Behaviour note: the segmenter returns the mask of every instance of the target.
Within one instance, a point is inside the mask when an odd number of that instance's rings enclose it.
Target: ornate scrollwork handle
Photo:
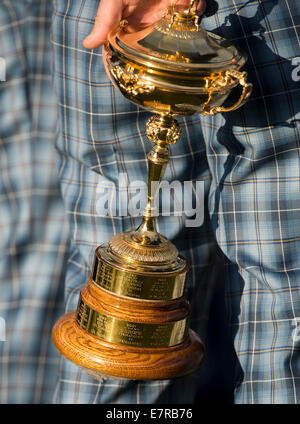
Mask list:
[[[203,116],[208,115],[215,115],[222,112],[229,112],[237,109],[243,105],[247,100],[252,92],[253,84],[247,82],[247,72],[241,72],[234,70],[227,70],[223,78],[216,80],[211,87],[210,95],[208,100],[204,106],[202,112]],[[216,91],[217,87],[225,87],[230,84],[231,78],[238,79],[239,83],[243,88],[241,95],[237,102],[231,106],[227,107],[219,106],[211,106],[210,103],[212,98],[212,94]]]
[[[109,70],[117,82],[118,87],[123,90],[128,94],[135,97],[139,94],[149,94],[155,90],[155,86],[142,80],[141,79],[141,74],[134,73],[134,68],[128,66],[124,69],[120,66],[114,66]]]

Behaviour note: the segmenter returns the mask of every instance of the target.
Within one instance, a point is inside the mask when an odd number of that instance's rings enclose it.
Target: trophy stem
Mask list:
[[[155,144],[147,156],[149,169],[148,176],[148,199],[146,207],[143,213],[143,220],[141,224],[132,235],[132,240],[145,246],[161,245],[162,241],[160,234],[156,231],[156,221],[158,213],[155,203],[157,193],[168,163],[170,160],[170,155],[169,144],[174,144],[180,139],[181,131],[179,124],[175,119],[168,115],[160,115],[159,117],[155,116],[150,118],[146,125],[146,132],[149,139]]]

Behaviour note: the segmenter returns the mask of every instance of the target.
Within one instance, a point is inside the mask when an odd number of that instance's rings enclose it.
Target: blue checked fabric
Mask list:
[[[300,398],[299,373],[300,369],[299,340],[296,336],[299,323],[300,254],[299,135],[299,88],[292,59],[300,55],[299,40],[299,5],[294,1],[241,1],[220,0],[218,13],[202,21],[206,28],[231,40],[247,52],[249,57],[246,69],[254,86],[252,98],[245,107],[235,112],[213,117],[180,119],[183,135],[179,143],[172,147],[172,161],[165,174],[168,180],[206,180],[207,212],[204,226],[194,229],[186,228],[181,217],[164,217],[159,220],[159,230],[174,242],[191,262],[192,268],[187,283],[193,303],[193,326],[201,335],[211,292],[214,288],[213,265],[217,243],[226,257],[226,299],[237,358],[235,402],[240,403],[296,403]],[[82,41],[92,27],[99,1],[73,0],[56,1],[52,35],[55,54],[55,78],[59,104],[60,134],[57,144],[61,156],[60,174],[63,195],[72,235],[72,252],[66,279],[66,311],[75,310],[80,289],[87,280],[95,247],[116,233],[133,228],[137,223],[136,219],[96,216],[97,186],[118,182],[118,175],[125,173],[129,181],[144,179],[146,174],[145,156],[150,147],[145,135],[145,123],[150,114],[129,103],[111,85],[104,71],[100,48],[91,52],[82,48]],[[193,402],[198,374],[172,382],[123,382],[110,380],[100,383],[88,377],[73,364],[63,360],[54,401],[59,403],[158,402]]]
[[[129,182],[145,179],[147,171],[146,155],[151,146],[145,135],[145,124],[150,115],[127,101],[112,86],[104,71],[100,49],[88,51],[82,47],[82,41],[92,27],[99,0],[55,0],[52,27],[52,46],[54,53],[54,68],[51,72],[48,34],[52,3],[44,1],[17,1],[2,1],[0,8],[1,55],[8,59],[7,83],[0,83],[1,107],[0,124],[1,214],[2,237],[1,292],[1,315],[8,320],[7,342],[1,343],[1,402],[45,402],[64,403],[168,403],[193,402],[202,372],[172,381],[143,382],[107,380],[99,383],[66,359],[61,360],[55,392],[53,388],[57,358],[50,340],[50,330],[56,315],[60,314],[66,252],[68,256],[65,284],[65,311],[76,309],[79,292],[90,274],[95,247],[116,233],[133,228],[138,224],[139,218],[113,216],[103,217],[97,212],[98,188],[114,184],[130,198]],[[180,120],[183,136],[179,143],[172,147],[172,160],[166,172],[166,180],[192,181],[203,180],[205,184],[205,222],[200,228],[186,228],[184,215],[159,218],[159,230],[175,243],[181,252],[192,263],[187,282],[193,312],[191,325],[204,339],[211,297],[217,283],[217,252],[220,248],[224,255],[227,310],[237,357],[235,403],[296,403],[300,400],[299,373],[300,327],[299,276],[300,237],[299,152],[299,84],[296,58],[300,56],[299,38],[300,10],[295,0],[234,1],[221,0],[217,14],[203,20],[204,27],[233,41],[249,54],[246,69],[255,88],[249,103],[240,110],[211,118],[196,116]],[[54,151],[55,102],[58,106],[58,126],[55,144],[59,159],[58,167]],[[51,73],[54,77],[56,100],[51,89]],[[125,184],[119,186],[120,176],[126,174]],[[58,191],[59,177],[64,210]],[[71,234],[68,248],[68,225]]]
[[[46,0],[37,1],[1,0],[0,5],[0,55],[6,64],[6,82],[0,82],[0,317],[6,321],[6,342],[0,341],[0,403],[47,403],[52,401],[54,388],[56,383],[59,357],[50,339],[51,327],[63,310],[64,296],[64,281],[69,235],[67,222],[65,218],[58,177],[57,154],[54,147],[57,124],[57,109],[52,80],[50,32],[52,5]]]

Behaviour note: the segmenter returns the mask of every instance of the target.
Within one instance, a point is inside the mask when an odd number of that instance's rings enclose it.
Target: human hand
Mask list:
[[[104,44],[110,31],[114,29],[122,19],[126,19],[130,24],[141,23],[150,23],[154,22],[160,18],[167,7],[171,5],[171,0],[101,0],[98,9],[93,30],[91,32],[82,43],[88,49],[96,48]],[[206,0],[200,0],[198,7],[199,14],[203,14],[206,7]],[[191,0],[178,0],[176,4],[181,6],[189,6]]]

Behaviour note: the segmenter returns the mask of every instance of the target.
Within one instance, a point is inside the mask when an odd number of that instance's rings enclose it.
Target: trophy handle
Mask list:
[[[239,83],[243,88],[241,95],[237,102],[231,106],[227,107],[219,106],[210,106],[210,104],[214,90],[213,89],[210,91],[209,98],[203,108],[202,113],[203,116],[208,115],[215,115],[222,112],[229,112],[237,109],[243,105],[247,100],[252,92],[253,84],[247,82],[247,72],[241,72],[234,70],[227,70],[225,74],[224,78],[215,82],[214,86],[212,88],[216,88],[216,85],[223,87],[226,87],[229,83],[231,78],[237,79]]]

